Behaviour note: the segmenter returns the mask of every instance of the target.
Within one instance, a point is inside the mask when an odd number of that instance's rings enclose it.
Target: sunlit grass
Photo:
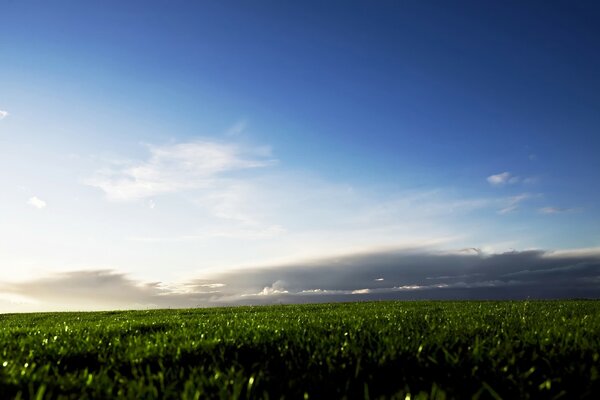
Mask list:
[[[46,398],[64,396],[68,398],[196,398],[213,397],[326,398],[355,397],[438,398],[566,398],[597,397],[600,393],[600,301],[520,301],[516,302],[380,302],[337,304],[88,313],[57,313],[0,315],[0,397]]]

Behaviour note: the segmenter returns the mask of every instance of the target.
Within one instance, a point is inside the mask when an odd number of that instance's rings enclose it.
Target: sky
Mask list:
[[[598,2],[359,1],[301,2],[255,1],[140,1],[55,2],[1,0],[0,9],[0,312],[170,307],[376,299],[459,298],[600,297],[600,291],[600,27]]]

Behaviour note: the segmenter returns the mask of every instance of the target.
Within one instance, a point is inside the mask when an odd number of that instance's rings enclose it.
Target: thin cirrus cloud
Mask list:
[[[522,203],[534,196],[526,193],[508,197],[469,198],[438,188],[413,191],[375,192],[359,186],[351,186],[323,180],[318,177],[279,168],[264,168],[277,164],[268,147],[253,147],[232,142],[220,142],[206,139],[174,144],[148,146],[149,154],[145,160],[130,160],[108,163],[94,173],[85,183],[102,190],[109,201],[139,201],[151,208],[160,203],[157,196],[184,193],[189,209],[178,209],[173,212],[187,215],[184,223],[168,234],[143,232],[130,234],[127,239],[140,242],[187,242],[218,238],[246,240],[256,240],[287,236],[289,241],[300,235],[312,243],[311,238],[326,236],[329,242],[346,242],[354,246],[360,237],[364,247],[382,245],[402,244],[420,232],[419,240],[454,240],[449,238],[456,237],[456,227],[469,213],[489,210],[490,214],[508,214],[518,209]],[[512,175],[502,173],[498,179],[510,182]]]
[[[149,146],[150,157],[144,161],[130,161],[98,170],[93,176],[84,182],[88,185],[101,189],[109,200],[116,201],[127,201],[143,199],[159,195],[193,189],[212,187],[224,173],[265,167],[275,163],[268,148],[254,148],[212,141],[197,141],[161,146]]]
[[[540,214],[558,214],[572,212],[576,210],[572,208],[564,208],[560,207],[546,206],[548,207],[543,207],[538,210]]]
[[[30,198],[27,203],[31,206],[38,209],[42,209],[46,208],[47,204],[44,200],[41,199],[36,196],[34,196]]]
[[[480,251],[458,252],[438,252],[418,250],[377,251],[358,254],[309,260],[265,267],[258,266],[230,271],[213,273],[175,285],[169,285],[159,282],[143,282],[135,280],[123,273],[107,269],[64,272],[20,282],[0,284],[0,291],[15,298],[22,298],[21,310],[72,309],[75,303],[80,310],[103,309],[185,307],[228,305],[318,302],[387,299],[508,299],[531,298],[592,298],[600,296],[600,248],[577,252],[515,251],[497,254],[485,254]]]
[[[491,175],[486,178],[487,182],[493,186],[501,186],[509,184],[515,184],[520,182],[521,178],[513,175],[509,172],[504,172],[492,175]]]
[[[451,198],[437,190],[414,193],[381,194],[323,180],[315,176],[299,172],[268,169],[267,173],[257,172],[277,163],[267,147],[254,147],[204,140],[162,146],[150,145],[148,159],[139,161],[131,160],[109,163],[94,173],[85,183],[102,190],[108,200],[118,202],[139,200],[150,207],[160,203],[153,197],[186,192],[189,208],[186,212],[195,214],[195,218],[186,218],[186,221],[203,220],[202,227],[183,224],[179,233],[167,236],[132,235],[131,240],[157,242],[201,240],[214,237],[249,239],[267,238],[287,233],[288,225],[292,227],[289,233],[315,234],[314,230],[337,232],[338,236],[348,236],[350,232],[381,229],[394,230],[389,225],[392,220],[413,237],[415,231],[423,232],[429,219],[437,215],[459,216],[472,210],[490,206],[491,200]],[[430,236],[445,237],[449,235],[436,227]]]
[[[7,117],[10,114],[6,111],[2,110],[0,110],[0,120],[1,120]]]
[[[503,215],[509,214],[516,211],[519,207],[521,203],[536,196],[527,193],[523,193],[518,195],[509,197],[505,200],[505,204],[502,208],[498,210],[498,214]]]
[[[240,120],[230,127],[225,133],[226,136],[234,136],[242,134],[246,129],[247,127],[247,122],[244,120]]]

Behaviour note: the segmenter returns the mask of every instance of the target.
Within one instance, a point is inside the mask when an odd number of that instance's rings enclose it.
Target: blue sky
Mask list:
[[[490,255],[510,251],[591,251],[600,247],[600,210],[597,205],[600,138],[600,7],[594,2],[377,2],[147,2],[4,1],[0,6],[0,197],[0,281],[13,282],[70,271],[117,271],[137,280],[175,286],[220,271],[386,249],[425,249],[429,252],[477,248]],[[5,294],[8,309],[29,300]]]

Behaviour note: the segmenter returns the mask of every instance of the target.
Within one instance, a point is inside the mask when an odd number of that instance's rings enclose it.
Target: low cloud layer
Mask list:
[[[138,308],[194,307],[245,304],[262,304],[397,299],[513,299],[536,298],[600,298],[600,251],[554,253],[538,251],[530,251],[485,255],[477,249],[465,249],[454,253],[430,253],[403,251],[376,252],[276,266],[249,268],[219,273],[176,285],[168,285],[160,282],[146,283],[138,282],[117,271],[105,270],[68,272],[19,283],[0,283],[0,291],[4,296],[2,308],[6,308],[11,295],[20,301],[12,301],[12,310],[111,309]]]

